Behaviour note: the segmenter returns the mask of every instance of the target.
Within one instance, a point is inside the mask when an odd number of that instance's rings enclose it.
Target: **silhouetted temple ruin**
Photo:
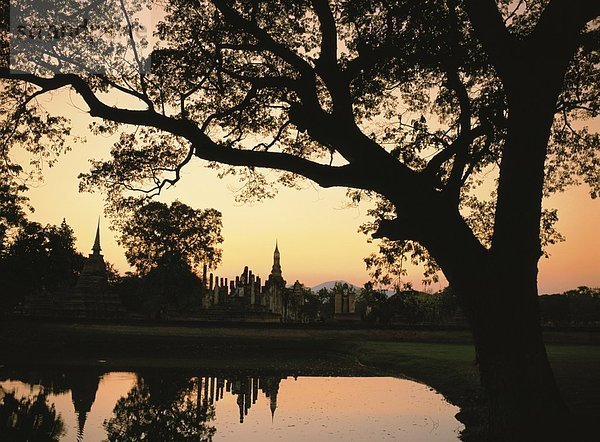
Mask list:
[[[336,293],[334,299],[334,318],[337,320],[360,320],[360,315],[357,314],[355,309],[356,303],[356,293],[345,285],[342,290]]]
[[[109,287],[105,261],[101,253],[99,222],[98,224],[92,252],[85,261],[82,271],[75,286],[70,292],[64,306],[64,312],[66,316],[80,318],[98,318],[103,319],[120,317],[125,313],[119,296]]]
[[[103,319],[119,318],[125,316],[125,310],[118,295],[109,286],[105,260],[101,254],[100,235],[100,226],[98,222],[92,253],[86,259],[82,270],[74,287],[64,293],[55,293],[50,296],[46,294],[29,296],[23,304],[17,307],[15,313],[25,316],[38,317],[57,317]]]
[[[304,295],[301,283],[297,280],[292,288],[287,288],[282,273],[279,248],[276,243],[274,254],[272,270],[268,278],[263,285],[260,277],[256,275],[246,266],[241,274],[233,280],[216,277],[212,274],[207,278],[207,270],[205,265],[202,279],[204,288],[203,307],[207,312],[209,318],[216,320],[229,320],[275,322],[303,322],[302,308],[304,304]]]

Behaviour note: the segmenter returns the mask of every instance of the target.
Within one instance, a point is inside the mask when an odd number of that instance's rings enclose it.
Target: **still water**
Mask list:
[[[256,441],[382,441],[389,440],[443,442],[458,440],[458,432],[464,427],[454,417],[459,409],[445,401],[444,397],[427,386],[408,380],[389,377],[349,377],[299,376],[277,373],[227,373],[131,372],[109,372],[71,371],[73,372],[0,373],[0,440],[92,441]],[[44,437],[35,440],[36,434]]]

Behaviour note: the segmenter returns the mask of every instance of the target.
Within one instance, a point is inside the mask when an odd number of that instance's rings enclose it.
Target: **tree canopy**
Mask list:
[[[23,194],[27,190],[27,186],[19,181],[17,177],[22,169],[19,165],[10,164],[5,162],[0,165],[0,257],[4,256],[10,239],[10,233],[23,224],[26,220],[27,204],[27,199]]]
[[[64,219],[60,226],[50,225],[43,226],[38,223],[24,220],[7,243],[5,253],[0,256],[0,279],[4,288],[1,303],[11,305],[21,300],[24,296],[43,292],[52,293],[63,292],[74,285],[83,267],[84,258],[75,248],[75,237],[71,228]]]
[[[42,392],[30,398],[17,398],[14,391],[9,391],[0,398],[0,436],[5,440],[35,440],[53,442],[58,442],[65,434],[65,424],[61,416],[56,410],[54,404],[49,404],[46,393]]]
[[[589,153],[598,143],[598,134],[576,121],[598,116],[598,33],[593,2],[535,2],[485,1],[483,6],[459,0],[396,1],[192,1],[161,2],[162,20],[157,27],[154,46],[139,32],[143,25],[138,16],[147,2],[108,2],[98,14],[89,16],[95,27],[109,26],[122,38],[99,42],[92,29],[84,41],[64,38],[51,51],[37,42],[25,42],[26,57],[13,42],[12,70],[4,69],[3,111],[7,143],[18,142],[48,161],[64,149],[69,124],[59,116],[50,116],[34,100],[40,94],[68,87],[82,95],[91,115],[105,120],[91,125],[95,133],[120,133],[110,159],[95,161],[91,171],[82,175],[83,188],[105,187],[112,198],[131,188],[155,193],[179,180],[181,169],[194,157],[226,165],[222,174],[234,173],[246,183],[242,198],[263,198],[275,194],[274,184],[293,185],[300,175],[325,186],[350,186],[353,201],[375,198],[374,221],[362,229],[383,238],[380,257],[370,257],[367,262],[380,282],[402,273],[397,266],[399,253],[431,264],[425,276],[432,277],[438,267],[429,258],[421,232],[433,229],[444,211],[460,210],[467,227],[485,248],[492,247],[498,191],[493,183],[508,133],[508,107],[519,73],[548,78],[553,58],[565,64],[553,111],[555,115],[545,162],[545,195],[585,180],[594,196],[598,191],[598,155]],[[556,210],[541,211],[542,245],[562,239],[551,227],[557,218]],[[107,92],[128,97],[142,106],[116,107]],[[272,183],[260,170],[261,166],[285,171]],[[26,15],[28,0],[13,4],[15,20]],[[53,20],[68,20],[41,1],[34,8],[48,8]],[[77,11],[75,2],[65,0],[60,4],[67,10]],[[44,53],[44,63],[32,56],[36,50]],[[419,212],[420,223],[409,221]],[[551,50],[555,57],[544,57]]]
[[[116,226],[120,233],[119,242],[125,249],[125,256],[129,263],[137,269],[140,274],[146,274],[153,268],[162,266],[169,267],[183,265],[194,271],[202,262],[213,268],[220,262],[222,251],[217,247],[223,240],[221,233],[221,213],[214,209],[194,209],[183,203],[175,201],[169,205],[156,201],[150,201],[140,205],[134,204],[127,216],[122,214],[116,219]]]

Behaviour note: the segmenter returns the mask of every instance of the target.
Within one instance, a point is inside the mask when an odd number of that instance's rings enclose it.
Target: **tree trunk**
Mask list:
[[[548,360],[541,333],[537,286],[537,266],[541,254],[540,233],[545,157],[557,100],[568,61],[566,57],[561,64],[541,53],[523,50],[505,70],[508,80],[504,81],[509,109],[507,136],[502,152],[492,246],[485,251],[452,204],[444,205],[443,196],[427,198],[427,203],[416,211],[418,218],[407,214],[395,221],[395,227],[397,238],[411,238],[425,246],[457,293],[473,332],[482,386],[489,409],[487,441],[561,441],[574,440],[570,414],[560,395]],[[399,208],[404,207],[401,198],[389,198]]]
[[[478,364],[484,396],[489,412],[487,421],[488,429],[487,440],[502,441],[572,440],[569,412],[560,395],[549,364],[542,338],[537,290],[537,261],[540,249],[521,251],[528,256],[510,256],[506,259],[492,250],[485,250],[474,238],[458,214],[445,213],[442,223],[436,218],[439,225],[437,235],[421,240],[440,266],[454,290],[458,293],[461,304],[470,324],[474,338]]]
[[[544,164],[556,100],[563,75],[550,76],[533,68],[528,73],[529,81],[523,81],[509,93],[509,109],[508,135],[503,151],[500,174],[493,240],[477,296],[469,296],[473,304],[471,320],[482,384],[489,406],[489,440],[504,441],[572,440],[570,415],[557,387],[542,339],[537,288],[537,265],[541,255],[540,224],[544,175]]]
[[[479,288],[478,293],[472,295],[482,298],[475,307],[475,318],[471,321],[482,386],[489,409],[488,420],[488,440],[496,441],[570,440],[570,419],[568,411],[560,395],[549,364],[542,339],[536,290],[524,280],[499,276],[491,278]]]

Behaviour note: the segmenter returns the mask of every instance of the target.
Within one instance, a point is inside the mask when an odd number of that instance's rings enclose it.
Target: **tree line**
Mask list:
[[[2,296],[0,296],[0,306],[6,311],[30,295],[50,295],[64,292],[74,285],[83,267],[84,256],[75,249],[75,237],[72,229],[64,219],[59,226],[49,224],[44,226],[39,223],[27,220],[23,220],[18,227],[14,228],[9,235],[2,239],[2,248],[0,252],[0,280],[2,284]]]
[[[211,268],[220,262],[222,252],[218,246],[223,240],[221,233],[221,213],[213,209],[195,209],[177,200],[169,204],[143,199],[134,199],[122,202],[118,209],[110,212],[112,226],[118,233],[117,241],[124,247],[126,259],[134,270],[122,275],[107,261],[106,268],[109,290],[117,291],[128,311],[154,317],[169,308],[181,313],[192,311],[200,305],[201,281],[198,275],[199,265],[206,264]],[[0,176],[5,180],[0,189],[0,281],[2,285],[0,305],[4,311],[9,311],[15,306],[31,297],[64,298],[75,284],[83,269],[85,258],[76,248],[74,231],[64,219],[60,225],[43,225],[27,218],[32,209],[24,195],[28,187],[19,183],[9,170],[0,170]]]
[[[399,288],[390,294],[388,290],[377,290],[372,283],[367,283],[360,289],[348,284],[337,283],[332,289],[323,288],[316,292],[305,290],[305,317],[317,322],[326,322],[334,319],[334,301],[336,293],[350,292],[356,295],[356,313],[364,322],[374,325],[466,325],[466,320],[460,309],[459,299],[450,287],[431,293]],[[539,296],[541,316],[541,324],[545,326],[600,326],[600,289],[581,286],[561,293],[544,295]]]

